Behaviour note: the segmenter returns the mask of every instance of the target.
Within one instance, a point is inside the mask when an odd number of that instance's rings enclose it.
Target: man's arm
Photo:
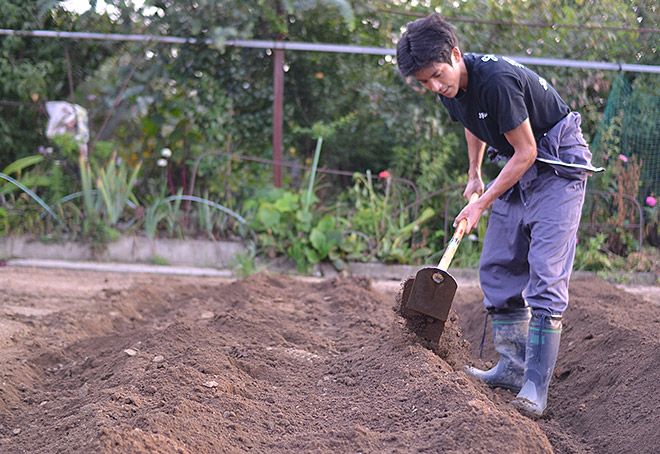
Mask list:
[[[476,192],[478,195],[482,195],[484,191],[484,184],[481,175],[481,167],[484,155],[486,144],[467,129],[465,129],[465,136],[467,144],[469,160],[468,181],[464,192],[464,196],[469,199],[472,194]]]
[[[508,141],[514,148],[514,153],[500,172],[497,178],[489,188],[477,201],[466,206],[455,219],[454,226],[456,226],[461,219],[466,218],[468,222],[466,234],[477,224],[483,212],[491,206],[495,200],[515,184],[533,164],[537,155],[536,144],[528,118],[521,125],[504,134]],[[470,158],[472,167],[472,156]],[[470,147],[468,140],[468,148]]]

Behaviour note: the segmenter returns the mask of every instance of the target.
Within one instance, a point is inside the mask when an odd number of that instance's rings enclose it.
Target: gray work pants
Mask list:
[[[521,190],[520,184],[515,185],[507,196],[499,199],[493,204],[483,248],[479,269],[481,285],[485,296],[484,303],[487,309],[497,310],[521,307],[527,302],[534,312],[545,312],[549,315],[562,315],[568,304],[568,287],[575,254],[576,239],[586,187],[586,181],[573,180],[558,176],[553,169],[537,162],[538,175]]]

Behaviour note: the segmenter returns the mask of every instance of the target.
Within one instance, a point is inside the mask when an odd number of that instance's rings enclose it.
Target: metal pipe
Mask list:
[[[655,66],[631,64],[583,61],[577,60],[549,59],[519,56],[520,57],[511,57],[516,61],[523,64],[536,65],[551,66],[574,67],[586,69],[594,69],[620,71],[660,73],[660,66]]]
[[[210,45],[214,42],[209,39],[200,40],[195,38],[129,34],[112,34],[39,30],[22,30],[0,29],[0,35],[8,35],[73,39],[89,39],[127,41],[140,41],[179,44],[189,44],[202,43]],[[224,45],[239,47],[323,52],[368,54],[373,55],[396,55],[396,49],[348,45],[325,44],[281,41],[247,40],[227,40]],[[550,59],[520,56],[511,56],[515,60],[524,64],[552,66],[573,67],[588,69],[595,69],[634,72],[660,73],[660,66],[620,63],[583,61],[564,59]]]
[[[272,139],[273,149],[273,159],[275,163],[273,169],[274,186],[278,188],[282,187],[282,168],[281,164],[282,160],[283,126],[283,108],[284,86],[284,50],[280,49],[275,49],[273,63],[273,90],[274,94],[273,103],[273,135]]]

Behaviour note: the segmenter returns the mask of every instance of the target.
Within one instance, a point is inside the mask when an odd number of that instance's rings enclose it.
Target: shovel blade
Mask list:
[[[457,284],[454,278],[447,272],[438,268],[432,268],[428,267],[418,271],[410,288],[406,300],[404,295],[405,308],[434,318],[443,322],[447,320],[449,313],[457,288]]]

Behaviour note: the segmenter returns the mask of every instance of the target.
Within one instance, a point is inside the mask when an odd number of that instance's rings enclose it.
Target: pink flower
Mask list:
[[[624,162],[628,162],[628,157],[624,156],[626,155],[621,154],[618,156],[620,160]]]
[[[379,174],[379,178],[385,178],[389,177],[389,172],[387,171],[381,171]]]
[[[656,206],[657,202],[657,199],[652,196],[648,196],[646,199],[646,203],[650,206],[652,207]]]

